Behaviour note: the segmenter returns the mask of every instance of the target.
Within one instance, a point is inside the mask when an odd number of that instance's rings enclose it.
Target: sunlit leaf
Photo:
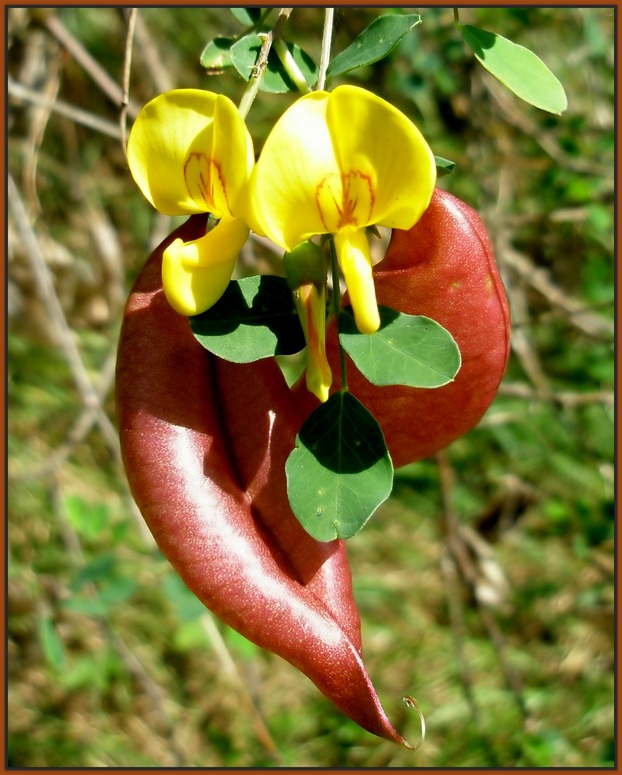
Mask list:
[[[357,367],[370,382],[379,386],[397,384],[411,387],[430,388],[439,387],[453,380],[460,367],[461,361],[459,350],[451,334],[437,322],[427,317],[408,315],[384,306],[380,306],[381,327],[373,334],[361,334],[358,330],[349,307],[341,312],[339,318],[339,340]]]
[[[351,45],[332,59],[327,71],[327,76],[332,78],[360,67],[372,64],[387,56],[405,35],[422,21],[420,14],[403,15],[399,14],[392,14],[378,17],[355,39]]]
[[[304,349],[305,341],[290,288],[284,278],[268,275],[262,275],[231,281],[225,293],[215,305],[204,313],[189,318],[191,330],[198,341],[208,350],[226,360],[238,363],[247,363],[275,355],[292,354]]]
[[[250,78],[257,61],[262,45],[262,41],[259,35],[253,34],[242,37],[230,50],[231,61],[238,72],[247,82]],[[287,71],[273,47],[269,53],[266,70],[262,79],[260,89],[266,92],[274,93],[297,92],[298,88],[287,72]],[[317,81],[318,69],[310,56],[293,43],[287,43],[287,47],[293,59],[310,87]]]
[[[393,467],[379,424],[364,406],[348,392],[334,394],[306,419],[296,439],[296,444],[286,463],[288,497],[293,511],[305,530],[318,540],[327,541],[337,538],[347,539],[358,533],[378,507],[390,494],[393,482]]]
[[[235,42],[235,38],[219,37],[210,41],[204,48],[200,58],[200,65],[207,71],[217,72],[232,66],[230,51],[231,47]]]
[[[39,638],[42,650],[48,663],[53,667],[60,670],[64,665],[65,661],[65,649],[64,644],[58,633],[52,619],[47,615],[43,615],[39,620]]]
[[[109,514],[106,505],[101,503],[88,503],[79,495],[72,494],[67,496],[64,502],[66,516],[72,527],[77,531],[79,535],[87,539],[95,539],[102,533],[109,523]]]
[[[446,176],[450,174],[454,171],[456,165],[454,161],[449,160],[442,157],[435,156],[435,160],[437,175],[438,178]]]
[[[77,592],[86,584],[98,582],[110,576],[114,571],[116,567],[118,559],[114,553],[110,552],[106,552],[96,557],[81,568],[73,579],[70,586],[73,592]]]
[[[461,25],[460,30],[463,38],[478,60],[487,70],[516,95],[533,106],[554,114],[561,114],[567,107],[567,99],[563,86],[543,61],[535,54],[525,47],[518,45],[499,35],[470,25]]]
[[[246,26],[252,26],[258,23],[261,18],[262,12],[262,8],[252,7],[246,8],[230,8],[232,15],[241,23]]]

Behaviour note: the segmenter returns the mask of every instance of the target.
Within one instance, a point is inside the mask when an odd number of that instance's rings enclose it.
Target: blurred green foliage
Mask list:
[[[606,7],[562,8],[461,8],[461,20],[501,34],[539,54],[565,86],[570,108],[560,117],[540,112],[510,94],[477,64],[453,26],[451,8],[423,8],[421,24],[404,37],[389,57],[342,79],[364,85],[396,104],[420,125],[435,154],[456,161],[456,169],[440,183],[478,209],[489,227],[514,310],[513,356],[498,398],[480,425],[441,456],[397,471],[394,495],[349,546],[368,669],[393,722],[414,743],[419,737],[419,720],[399,700],[405,694],[415,695],[427,721],[427,739],[415,754],[374,738],[338,713],[298,671],[211,620],[150,543],[132,506],[111,431],[114,411],[110,380],[123,301],[150,248],[173,227],[146,204],[130,179],[120,141],[47,109],[9,88],[8,160],[86,374],[100,390],[101,408],[94,414],[47,305],[18,228],[9,220],[8,447],[8,765],[14,767],[242,766],[403,767],[608,767],[614,759],[613,699],[614,383],[613,337],[614,299],[614,9]],[[9,8],[8,73],[13,82],[119,125],[119,108],[54,32],[60,25],[117,84],[122,84],[127,10],[70,7],[59,9]],[[206,76],[198,61],[209,39],[240,34],[241,25],[226,8],[141,8],[133,54],[130,99],[139,106],[164,88],[193,86],[220,90],[238,101],[245,85],[235,73]],[[286,27],[286,37],[318,60],[323,16],[319,8],[295,8]],[[345,49],[379,13],[374,9],[340,7],[332,53]],[[260,95],[248,121],[258,149],[275,119],[293,96]]]

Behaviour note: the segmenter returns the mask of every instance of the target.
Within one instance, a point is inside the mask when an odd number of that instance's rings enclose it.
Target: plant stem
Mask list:
[[[242,96],[238,107],[238,111],[242,118],[246,118],[257,95],[266,69],[270,50],[275,39],[280,35],[281,29],[291,13],[293,8],[282,8],[280,11],[273,29],[267,33],[257,33],[262,40],[262,45],[248,82],[247,88]]]
[[[456,7],[453,8],[454,25],[457,30],[459,30],[461,26],[459,14],[459,9]]]
[[[326,8],[325,15],[322,43],[319,71],[316,90],[321,91],[325,88],[326,74],[330,58],[330,53],[334,20],[334,8]]]
[[[300,92],[304,94],[309,93],[311,90],[303,74],[298,66],[289,50],[285,41],[281,36],[276,36],[273,41],[273,46],[280,60],[288,75]]]
[[[329,239],[329,245],[331,262],[332,284],[332,293],[333,309],[336,319],[337,326],[341,309],[340,306],[340,288],[337,257],[332,235]],[[337,338],[340,356],[341,390],[342,394],[348,391],[346,364],[345,352],[338,338]]]

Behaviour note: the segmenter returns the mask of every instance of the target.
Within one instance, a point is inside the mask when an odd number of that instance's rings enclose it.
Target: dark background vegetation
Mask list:
[[[423,21],[387,60],[353,74],[350,82],[363,84],[395,103],[419,124],[436,154],[456,161],[456,170],[440,184],[478,208],[489,228],[511,300],[514,320],[512,360],[498,397],[479,427],[438,457],[398,470],[394,495],[349,547],[355,588],[362,616],[366,664],[390,717],[411,742],[419,740],[419,718],[400,701],[404,693],[416,696],[427,723],[426,743],[414,754],[364,732],[334,709],[300,673],[278,658],[255,647],[211,618],[184,588],[150,541],[129,496],[119,457],[112,386],[115,351],[124,300],[151,247],[173,228],[144,201],[128,174],[119,131],[127,10],[106,8],[8,9],[8,159],[9,163],[8,316],[8,761],[13,767],[114,766],[610,767],[614,758],[613,671],[614,408],[613,404],[614,8],[463,8],[460,19],[504,35],[538,53],[562,81],[569,97],[569,111],[557,118],[522,103],[478,66],[454,29],[451,8],[422,8]],[[137,107],[167,88],[197,86],[240,97],[244,83],[234,74],[206,76],[198,62],[207,40],[242,30],[227,8],[147,8],[139,12],[132,63],[128,127]],[[319,8],[294,10],[285,32],[318,59],[323,14]],[[271,124],[294,97],[260,95],[248,118],[258,150]],[[339,8],[333,51],[344,49],[379,11]],[[243,256],[247,265],[261,255],[253,244]],[[75,116],[62,113],[65,103],[79,110]]]

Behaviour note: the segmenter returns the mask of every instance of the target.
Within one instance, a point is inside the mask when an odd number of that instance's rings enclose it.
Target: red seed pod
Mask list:
[[[505,371],[510,351],[510,313],[507,299],[484,224],[478,214],[461,200],[437,188],[427,210],[415,226],[407,231],[394,229],[386,256],[373,270],[378,303],[412,315],[424,315],[437,321],[452,334],[461,351],[462,365],[453,383],[434,389],[411,388],[400,386],[377,387],[371,384],[348,359],[348,388],[373,414],[381,425],[395,467],[429,457],[476,426],[493,400]],[[340,386],[340,371],[334,324],[327,342],[327,352],[335,379],[334,390]],[[298,383],[295,391],[308,412],[317,401],[305,393],[303,384]]]
[[[274,360],[241,365],[227,363],[207,352],[193,337],[186,319],[173,311],[164,298],[161,281],[162,250],[176,237],[190,241],[205,232],[205,217],[195,215],[154,251],[130,294],[123,323],[118,354],[116,395],[122,454],[132,493],[159,547],[192,592],[217,616],[256,644],[279,655],[306,674],[333,703],[364,729],[409,747],[388,720],[362,662],[359,615],[354,600],[344,542],[317,542],[302,529],[289,507],[285,485],[284,465],[303,417]]]

